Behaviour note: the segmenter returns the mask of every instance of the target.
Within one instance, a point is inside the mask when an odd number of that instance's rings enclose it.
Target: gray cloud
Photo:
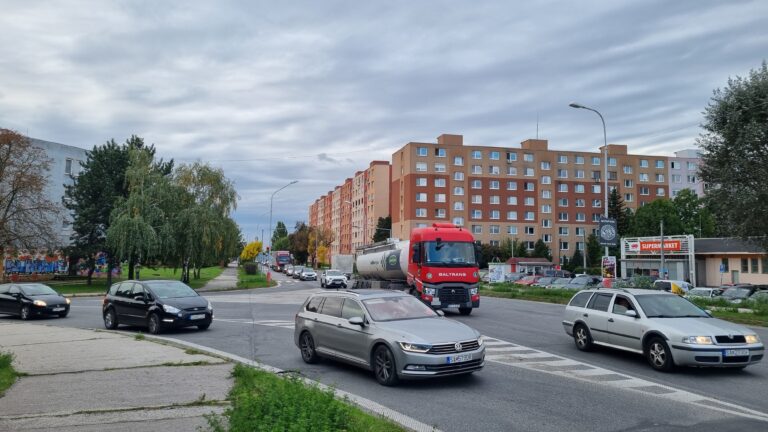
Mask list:
[[[389,160],[392,152],[408,141],[433,141],[440,133],[460,133],[469,144],[511,146],[535,136],[538,117],[539,137],[549,139],[551,148],[594,149],[603,141],[599,119],[591,113],[567,107],[572,100],[599,109],[606,118],[609,141],[629,144],[632,152],[668,154],[694,144],[702,114],[713,89],[759,65],[768,49],[768,34],[764,30],[768,4],[762,1],[544,2],[478,2],[468,5],[431,1],[350,2],[342,1],[287,3],[238,1],[210,2],[173,1],[51,3],[5,1],[0,46],[0,124],[43,139],[90,148],[113,137],[120,141],[134,133],[157,145],[160,156],[181,162],[206,161],[221,167],[235,182],[242,198],[235,216],[250,239],[267,226],[271,193],[294,179],[300,182],[274,196],[272,217],[292,227],[296,220],[306,220],[309,204],[375,159]]]

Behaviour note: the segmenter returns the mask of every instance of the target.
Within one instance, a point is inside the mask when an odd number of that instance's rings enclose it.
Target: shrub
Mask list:
[[[12,366],[13,355],[9,353],[4,353],[0,352],[0,396],[2,396],[5,390],[11,386],[15,382],[17,375],[15,371]]]
[[[258,273],[258,266],[256,263],[252,262],[248,262],[244,264],[244,270],[247,275],[254,275]]]

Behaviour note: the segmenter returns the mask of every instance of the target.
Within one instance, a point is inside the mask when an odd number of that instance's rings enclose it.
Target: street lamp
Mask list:
[[[275,195],[276,194],[282,190],[294,184],[298,183],[298,180],[294,180],[282,187],[273,192],[270,199],[270,205],[269,226],[270,242],[270,246],[272,246],[271,242],[272,232],[272,221],[273,203],[273,199]]]
[[[602,123],[604,135],[604,183],[604,215],[607,220],[608,216],[608,155],[607,138],[605,122],[603,116],[598,110],[573,102],[568,105],[573,108],[589,110],[597,114],[600,118]],[[606,245],[605,250],[605,256],[609,256],[608,248]]]

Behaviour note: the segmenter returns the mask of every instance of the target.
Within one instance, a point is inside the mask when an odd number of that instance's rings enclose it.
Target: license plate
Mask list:
[[[472,359],[472,354],[460,354],[458,355],[450,356],[446,357],[446,363],[449,364],[464,362],[469,361]]]
[[[450,305],[446,305],[445,307],[453,308],[457,308],[461,306],[458,304],[448,304]]]
[[[54,307],[56,308],[52,308],[52,311],[57,312],[62,311],[66,308],[62,307]]]
[[[195,314],[190,316],[190,319],[193,320],[205,319],[206,315],[204,314]]]
[[[724,356],[729,357],[748,356],[749,354],[749,349],[725,349],[723,353]]]

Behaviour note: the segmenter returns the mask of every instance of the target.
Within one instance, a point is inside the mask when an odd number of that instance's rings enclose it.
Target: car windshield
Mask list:
[[[28,284],[24,285],[19,286],[25,295],[31,296],[42,295],[59,295],[53,289],[43,284]]]
[[[340,272],[337,270],[328,270],[327,272],[326,270],[326,275],[329,276],[342,276],[341,272]]]
[[[162,299],[169,298],[196,297],[198,294],[184,283],[177,281],[159,281],[148,283],[148,285],[155,296]]]
[[[732,299],[737,298],[747,298],[750,294],[750,290],[745,288],[736,288],[732,287],[727,289],[722,295],[723,297]]]
[[[436,317],[437,315],[434,311],[419,300],[411,296],[398,296],[396,297],[390,297],[376,298],[365,300],[363,302],[371,317],[375,321],[388,321]]]
[[[551,284],[556,285],[564,285],[568,284],[571,280],[570,278],[558,278]]]
[[[671,318],[694,317],[709,318],[708,314],[697,306],[685,299],[676,295],[650,295],[638,295],[635,298],[648,318]]]
[[[460,267],[473,266],[477,265],[475,258],[474,248],[474,244],[470,242],[456,242],[443,241],[439,242],[425,242],[426,248],[426,263],[433,266],[456,267]]]

